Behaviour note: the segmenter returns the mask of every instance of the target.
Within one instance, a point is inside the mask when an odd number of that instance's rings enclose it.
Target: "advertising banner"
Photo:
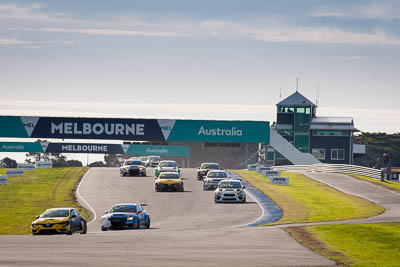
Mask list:
[[[18,169],[7,169],[5,175],[11,177],[24,176],[24,170]]]
[[[269,143],[269,122],[253,121],[228,121],[194,120],[177,120],[174,124],[168,136],[168,141],[190,141],[213,142],[235,142],[258,143],[258,142],[265,143]]]
[[[1,176],[0,174],[0,184],[7,184],[8,178],[7,180],[7,176]]]
[[[46,153],[89,153],[112,154],[124,154],[121,144],[106,144],[84,143],[49,143],[46,150]]]
[[[204,120],[179,120],[145,119],[100,118],[82,118],[60,117],[0,116],[0,137],[52,138],[61,139],[92,139],[115,140],[158,141],[189,141],[212,142],[232,142],[255,143],[269,143],[269,122],[265,121],[226,121]]]
[[[289,185],[289,178],[285,177],[270,177],[269,180],[270,184],[277,185]]]
[[[126,152],[126,154],[131,155],[141,155],[148,156],[152,155],[165,156],[189,156],[189,147],[185,146],[171,146],[141,145],[127,145],[129,146],[125,146]]]
[[[40,161],[35,163],[35,167],[38,169],[48,168],[52,168],[53,166],[52,161]]]
[[[280,171],[272,170],[266,170],[263,174],[264,177],[280,177],[281,173]]]
[[[17,163],[17,169],[20,170],[35,170],[35,165],[33,164],[27,164],[21,163]]]
[[[36,142],[37,143],[31,142],[0,142],[0,152],[44,152],[42,147],[40,143]]]

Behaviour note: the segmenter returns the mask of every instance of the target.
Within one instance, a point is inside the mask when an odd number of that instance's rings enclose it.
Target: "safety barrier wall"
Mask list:
[[[334,173],[338,173],[353,174],[366,176],[375,179],[381,179],[382,175],[382,171],[377,169],[354,165],[338,164],[330,164],[318,163],[320,164],[306,165],[296,165],[274,166],[273,169],[278,170],[290,172],[315,172]]]

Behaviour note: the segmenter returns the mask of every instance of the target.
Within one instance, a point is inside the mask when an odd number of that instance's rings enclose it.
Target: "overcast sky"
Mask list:
[[[17,115],[174,118],[245,120],[267,120],[273,122],[276,118],[276,103],[296,91],[296,78],[299,77],[299,91],[316,104],[318,87],[318,116],[338,116],[353,117],[356,127],[362,131],[395,133],[400,131],[400,0],[295,0],[270,1],[266,0],[213,0],[191,1],[187,0],[105,1],[33,1],[0,1],[0,86],[1,90],[0,115]]]

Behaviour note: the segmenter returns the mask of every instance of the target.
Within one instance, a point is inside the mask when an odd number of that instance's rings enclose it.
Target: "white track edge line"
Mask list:
[[[249,223],[242,225],[241,225],[238,227],[248,226],[253,223],[259,220],[264,217],[265,213],[265,209],[264,208],[258,200],[251,192],[245,189],[245,191],[259,206],[262,212],[262,214],[256,219]]]
[[[86,224],[89,224],[93,222],[97,219],[97,216],[95,211],[91,205],[84,199],[80,193],[80,189],[81,185],[84,181],[86,178],[88,174],[91,170],[91,167],[85,174],[83,178],[81,180],[76,191],[76,195],[78,196],[78,200],[81,200],[87,207],[94,216],[92,220]]]
[[[248,194],[259,206],[262,212],[261,216],[260,216],[256,219],[246,224],[235,226],[238,227],[247,227],[251,224],[259,220],[263,217],[264,217],[265,213],[264,207],[261,204],[257,199],[250,191],[245,189],[246,194]],[[244,180],[241,176],[236,173],[232,172],[229,173],[233,174],[232,173],[238,176],[243,180]],[[247,183],[251,186],[246,180],[245,179],[246,183]]]

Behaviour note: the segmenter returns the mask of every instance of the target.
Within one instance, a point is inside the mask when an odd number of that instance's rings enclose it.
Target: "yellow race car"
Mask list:
[[[155,190],[156,192],[165,191],[184,191],[184,186],[183,181],[180,177],[180,174],[177,172],[161,172],[158,177],[155,181]]]
[[[32,222],[31,227],[32,231],[32,235],[43,234],[65,234],[72,235],[72,233],[77,232],[83,234],[87,234],[87,223],[85,218],[81,215],[77,209],[73,208],[53,208],[47,210],[40,215],[36,216],[36,220]]]

